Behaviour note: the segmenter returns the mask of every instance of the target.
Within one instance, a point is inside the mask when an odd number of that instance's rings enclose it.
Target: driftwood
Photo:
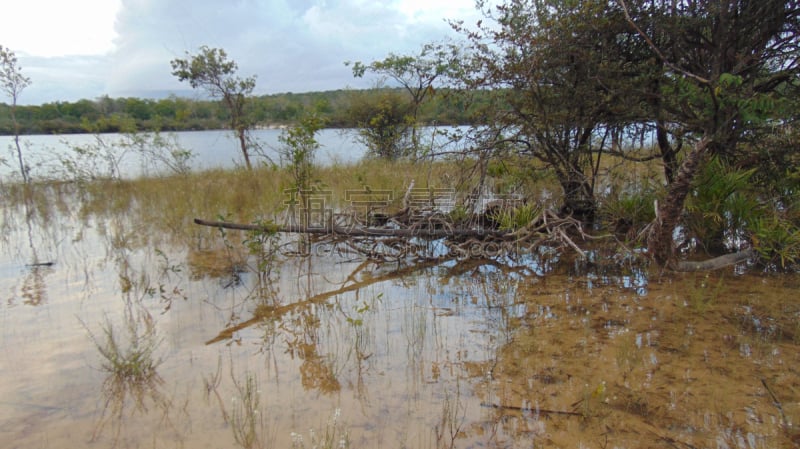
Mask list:
[[[354,226],[339,226],[333,225],[316,227],[269,225],[244,224],[219,221],[212,221],[195,218],[193,222],[199,225],[236,230],[289,233],[295,233],[325,235],[334,235],[348,237],[391,237],[414,238],[414,237],[435,239],[448,237],[453,238],[467,238],[471,237],[480,238],[489,237],[502,238],[508,236],[509,232],[496,230],[452,228],[446,227],[429,227],[425,226],[401,228],[385,228]]]
[[[709,271],[720,269],[732,265],[751,259],[757,255],[757,251],[753,249],[748,249],[738,252],[724,255],[704,261],[681,261],[675,262],[673,268],[675,271],[686,272]]]

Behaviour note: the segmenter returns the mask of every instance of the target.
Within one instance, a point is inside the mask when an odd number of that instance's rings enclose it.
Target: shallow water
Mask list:
[[[544,270],[538,265],[509,267],[488,262],[443,260],[418,266],[376,265],[333,255],[281,259],[267,277],[242,247],[243,234],[201,233],[190,225],[179,235],[167,235],[125,215],[93,214],[52,201],[48,209],[6,205],[0,241],[0,367],[0,446],[5,448],[118,447],[142,448],[159,447],[415,447],[664,447],[771,448],[797,445],[800,420],[800,306],[797,276],[736,275],[733,271],[648,278],[632,274],[601,275]],[[122,352],[152,344],[155,371],[137,380],[113,377],[100,350],[111,330]]]

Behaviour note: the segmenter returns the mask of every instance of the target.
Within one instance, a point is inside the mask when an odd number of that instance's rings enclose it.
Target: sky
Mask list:
[[[20,94],[19,105],[97,98],[106,95],[113,97],[162,98],[172,93],[187,97],[200,97],[171,75],[170,61],[196,52],[200,46],[222,48],[239,66],[238,76],[257,76],[256,94],[300,92],[369,87],[376,79],[354,79],[345,61],[369,62],[382,59],[389,54],[415,54],[427,43],[458,37],[450,28],[446,20],[461,20],[472,25],[481,17],[473,0],[72,0],[11,0],[3,8],[4,23],[0,27],[0,45],[16,53],[21,72],[33,82]]]

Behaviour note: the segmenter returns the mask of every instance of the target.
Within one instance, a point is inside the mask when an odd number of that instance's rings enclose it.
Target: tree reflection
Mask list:
[[[348,357],[354,354],[357,366],[359,396],[366,399],[366,389],[363,382],[364,363],[371,355],[366,346],[369,342],[369,332],[365,329],[359,316],[370,308],[365,305],[358,306],[353,313],[347,312],[328,301],[340,295],[357,292],[368,286],[391,280],[400,279],[424,269],[444,263],[447,259],[436,259],[386,272],[370,273],[366,269],[371,265],[367,263],[358,265],[338,288],[317,294],[300,301],[281,305],[274,297],[274,289],[270,295],[265,295],[264,282],[258,282],[258,286],[254,291],[257,295],[257,305],[252,318],[224,329],[214,338],[205,343],[210,344],[233,339],[236,333],[253,326],[259,326],[265,333],[263,341],[270,348],[264,348],[264,352],[270,352],[278,332],[283,335],[287,353],[290,357],[302,361],[299,370],[303,387],[308,390],[316,390],[327,394],[339,391],[342,386],[337,376],[342,367],[337,366],[340,357]],[[325,312],[338,315],[350,324],[353,333],[352,337],[353,347],[348,349],[346,355],[320,354],[321,339],[319,334],[322,321],[319,316]]]
[[[33,265],[28,267],[28,274],[24,277],[21,293],[24,305],[38,306],[46,302],[47,296],[46,276],[53,273],[52,265],[40,265]]]
[[[31,185],[27,184],[21,187],[22,200],[26,229],[27,242],[29,247],[30,259],[26,266],[28,272],[24,279],[21,294],[24,304],[38,306],[46,302],[46,276],[52,273],[54,262],[49,260],[41,261],[39,253],[39,245],[35,240],[35,230],[42,228],[44,223],[37,223],[38,219],[49,221],[49,203],[42,203],[37,208],[36,199],[36,193]]]

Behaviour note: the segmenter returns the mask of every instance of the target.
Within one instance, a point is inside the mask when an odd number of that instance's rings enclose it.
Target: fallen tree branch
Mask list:
[[[728,254],[707,260],[703,261],[679,261],[674,263],[673,269],[676,271],[685,272],[708,271],[716,270],[748,260],[757,255],[757,251],[753,249],[748,249],[735,253]]]
[[[264,225],[246,224],[218,221],[212,221],[195,218],[194,223],[199,225],[236,230],[269,232],[274,233],[295,233],[325,235],[333,235],[353,237],[380,237],[429,238],[434,239],[450,237],[455,238],[462,238],[475,237],[480,238],[487,237],[502,238],[510,234],[505,231],[480,229],[462,229],[442,228],[444,229],[422,227],[404,228],[393,229],[356,226],[340,227],[341,226],[308,227],[292,225],[285,226],[277,225]]]
[[[483,407],[500,409],[503,410],[524,411],[528,411],[535,412],[540,414],[553,415],[558,415],[575,416],[582,417],[583,415],[577,412],[567,411],[553,410],[537,408],[529,408],[490,403],[486,402],[482,402],[480,405]]]

